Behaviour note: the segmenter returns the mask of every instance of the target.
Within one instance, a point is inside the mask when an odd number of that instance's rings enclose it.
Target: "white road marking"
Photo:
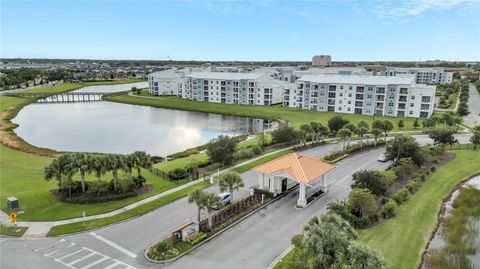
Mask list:
[[[76,245],[74,244],[76,243],[68,243],[67,246],[61,249],[58,249],[52,252],[44,254],[44,256],[48,257],[62,250],[69,248]]]
[[[80,258],[69,263],[69,265],[73,265],[84,260],[89,258],[95,255],[97,255],[97,253],[95,252],[93,252]]]
[[[106,256],[104,256],[104,257],[89,264],[79,269],[87,269],[92,267],[110,258]]]
[[[93,232],[90,232],[89,234],[102,241],[107,244],[116,249],[133,258],[136,258],[138,255],[128,250],[113,242]]]
[[[38,251],[48,247],[50,247],[65,241],[65,239],[62,239],[58,241],[54,243],[53,243],[41,248],[37,249],[33,250],[35,251]]]
[[[85,250],[86,249],[82,247],[80,250],[70,253],[60,258],[54,259],[57,260],[55,261],[62,262],[60,261],[66,258],[81,252]]]

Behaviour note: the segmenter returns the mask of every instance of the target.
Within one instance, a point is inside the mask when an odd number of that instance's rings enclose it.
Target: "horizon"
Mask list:
[[[1,30],[1,58],[44,59],[59,59],[157,61],[198,61],[281,62],[310,61],[313,55],[332,55],[332,62],[421,62],[438,60],[456,62],[480,61],[480,2],[472,0],[436,0],[390,1],[385,3],[380,1],[302,1],[293,3],[273,0],[259,1],[166,1],[156,2],[149,0],[132,1],[128,0],[65,1],[22,1],[4,0],[1,4],[2,23]]]

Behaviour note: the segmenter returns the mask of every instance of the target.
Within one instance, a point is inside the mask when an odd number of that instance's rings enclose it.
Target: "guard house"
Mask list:
[[[259,181],[258,188],[270,191],[275,195],[277,195],[299,184],[299,194],[297,204],[300,207],[305,207],[307,203],[306,196],[306,186],[312,187],[315,181],[320,180],[321,191],[326,192],[327,190],[327,179],[326,174],[334,168],[334,166],[326,163],[314,157],[305,156],[298,153],[292,153],[265,163],[254,168],[254,171],[259,172]]]

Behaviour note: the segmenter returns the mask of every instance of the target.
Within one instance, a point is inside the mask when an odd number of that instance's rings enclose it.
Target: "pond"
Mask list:
[[[62,151],[98,152],[107,153],[128,153],[138,150],[143,150],[152,155],[163,156],[204,144],[222,134],[230,136],[244,134],[254,131],[262,131],[264,120],[208,113],[174,110],[108,102],[50,103],[37,103],[31,104],[22,109],[12,121],[20,126],[13,130],[17,135],[32,145]],[[97,86],[81,88],[80,92],[93,91],[121,91],[131,88],[131,84],[121,85]]]

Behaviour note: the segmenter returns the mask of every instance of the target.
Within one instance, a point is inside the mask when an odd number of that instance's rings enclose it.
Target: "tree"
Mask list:
[[[418,166],[421,166],[424,162],[426,158],[425,152],[422,149],[412,136],[401,134],[397,134],[391,142],[387,145],[386,150],[386,154],[387,158],[391,160],[403,158],[411,158],[414,163]]]
[[[362,218],[371,216],[377,212],[377,206],[375,200],[375,196],[368,189],[360,188],[353,188],[348,197],[348,207],[350,212],[355,216]]]
[[[340,137],[343,141],[343,149],[344,153],[346,149],[346,140],[350,138],[352,136],[352,132],[349,129],[343,128],[337,132],[337,137]]]
[[[73,157],[74,162],[80,173],[82,192],[84,193],[86,192],[86,188],[85,175],[86,174],[90,173],[92,170],[92,164],[91,166],[92,159],[90,155],[82,153],[74,153],[72,157]]]
[[[456,128],[455,127],[455,131],[457,134],[460,126],[463,122],[463,117],[459,116],[461,115],[456,114],[453,119],[453,123],[455,124]]]
[[[212,224],[211,211],[215,208],[219,209],[223,207],[224,206],[223,202],[219,196],[212,192],[205,192],[204,195],[204,204],[208,214],[208,226],[210,231],[212,228]]]
[[[132,153],[133,154],[124,155],[123,158],[123,163],[125,164],[125,168],[128,173],[130,178],[133,178],[133,168],[137,167],[136,166],[136,158],[134,154]]]
[[[338,115],[339,116],[334,116],[329,119],[328,123],[328,127],[332,133],[336,133],[341,129],[347,124],[349,123],[349,120],[348,120],[343,117]]]
[[[293,127],[288,126],[285,124],[280,124],[279,127],[271,132],[272,138],[272,142],[275,143],[287,143],[292,144],[292,142],[296,140],[295,135],[296,137],[296,133]]]
[[[380,120],[376,120],[374,121],[373,121],[372,125],[372,129],[376,129],[383,130],[383,128],[384,122]]]
[[[387,136],[389,131],[393,130],[393,123],[389,120],[384,120],[382,125],[382,129],[380,129],[384,132],[385,136],[385,142],[387,138]]]
[[[473,132],[472,137],[468,140],[473,143],[474,147],[474,151],[475,150],[477,149],[477,145],[480,145],[480,125],[473,128]]]
[[[413,121],[413,125],[414,129],[416,129],[420,126],[418,118],[415,118],[414,123]]]
[[[319,136],[315,139],[318,141],[321,141],[325,135],[328,135],[330,131],[329,128],[321,124],[320,123],[319,128],[317,131],[317,136]]]
[[[141,175],[141,168],[150,169],[152,165],[152,161],[150,155],[147,154],[143,151],[135,151],[133,154],[133,158],[135,165],[135,166],[137,169],[138,176],[140,179]]]
[[[63,166],[59,160],[58,159],[54,159],[51,164],[44,168],[44,178],[47,182],[48,181],[53,178],[55,178],[57,180],[59,188],[61,186],[63,177]]]
[[[300,131],[302,135],[302,142],[304,146],[306,145],[308,136],[311,131],[312,133],[312,129],[310,125],[308,124],[304,124],[300,126]],[[313,137],[312,138],[313,140]]]
[[[370,131],[370,135],[371,133],[374,137],[374,147],[376,147],[378,138],[382,133],[380,129],[374,128]]]
[[[437,122],[437,118],[433,117],[425,119],[422,122],[422,126],[427,129],[431,129],[435,128]]]
[[[362,244],[356,242],[352,242],[351,247],[350,245],[349,252],[350,268],[363,269],[386,268],[387,263],[383,257],[376,251]]]
[[[449,112],[441,114],[440,121],[443,122],[444,126],[444,131],[447,131],[449,126],[453,125],[454,123],[454,121],[455,113],[451,112]]]
[[[403,129],[405,126],[404,121],[401,119],[400,119],[397,124],[397,125],[399,129]]]
[[[101,175],[103,175],[106,171],[106,169],[105,158],[100,156],[93,156],[92,159],[91,164],[91,168],[94,173],[97,180],[97,181],[101,181]]]
[[[106,165],[105,169],[111,171],[112,173],[112,178],[114,190],[117,190],[118,174],[118,169],[127,170],[126,165],[123,161],[121,155],[115,154],[110,154],[105,157],[105,165]]]
[[[389,186],[392,184],[395,179],[395,177],[392,172],[383,171],[377,170],[361,170],[356,172],[352,175],[353,179],[352,188],[362,188],[370,190],[373,194],[378,195],[385,195]]]
[[[429,133],[429,137],[435,142],[432,144],[436,145],[440,144],[445,145],[452,145],[458,143],[458,141],[454,136],[454,131],[451,131],[447,129],[448,130],[431,130]]]
[[[188,202],[191,203],[195,203],[197,207],[197,213],[198,211],[197,220],[199,224],[201,220],[201,212],[205,207],[205,194],[202,189],[196,189],[189,193],[188,198]]]
[[[369,132],[369,126],[367,122],[365,121],[361,121],[357,123],[357,128],[356,126],[355,134],[357,134],[360,138],[360,144],[361,150],[363,147],[363,136]]]
[[[232,163],[234,159],[234,153],[237,145],[237,141],[233,138],[226,136],[220,135],[218,138],[210,140],[207,145],[207,154],[212,162],[217,162],[223,165],[227,165]]]
[[[400,158],[397,162],[397,163],[394,169],[395,169],[396,173],[401,174],[403,178],[403,180],[406,180],[406,176],[407,174],[412,172],[415,168],[415,164],[413,162],[411,158]]]
[[[317,134],[320,130],[320,126],[321,124],[317,122],[313,121],[311,123],[310,121],[310,126],[312,134],[311,133],[312,144],[316,142]]]
[[[233,194],[234,190],[237,191],[241,188],[245,186],[242,178],[238,173],[234,172],[226,172],[220,176],[218,182],[220,190],[221,192],[229,190],[231,197],[231,201],[233,201]]]

